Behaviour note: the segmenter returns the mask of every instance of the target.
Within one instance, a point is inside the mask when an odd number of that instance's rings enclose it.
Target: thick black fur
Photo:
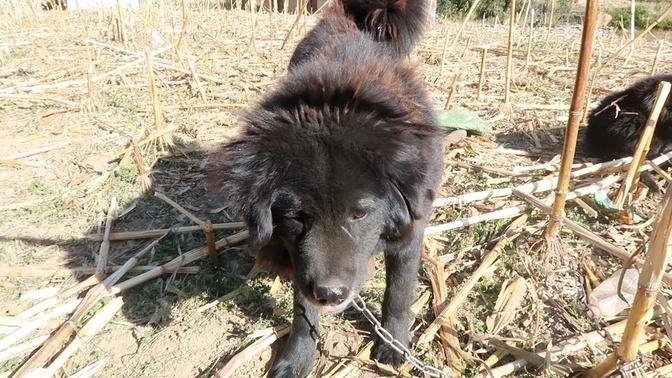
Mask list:
[[[53,9],[62,10],[66,10],[67,8],[67,0],[46,0],[42,2],[41,1],[41,6],[42,10],[55,10]]]
[[[366,32],[369,38],[385,45],[386,53],[400,59],[407,55],[420,37],[425,26],[428,14],[426,0],[340,0],[340,5],[329,10],[330,14],[322,18],[318,23],[297,46],[290,61],[290,69],[294,66],[305,61],[329,48],[335,48],[341,38],[348,39],[351,35],[353,24],[360,30]]]
[[[309,374],[314,360],[320,312],[335,312],[344,309],[369,276],[369,265],[377,252],[384,252],[387,278],[382,315],[383,326],[402,342],[409,344],[409,311],[417,281],[422,239],[435,192],[441,181],[443,142],[432,108],[418,77],[403,57],[419,37],[425,13],[426,0],[337,0],[327,9],[321,21],[299,44],[291,61],[289,73],[269,95],[247,115],[241,133],[211,157],[214,183],[234,214],[247,222],[250,233],[250,244],[260,262],[265,262],[292,279],[294,286],[294,316],[291,333],[285,347],[278,353],[270,372],[272,377],[303,377]],[[377,360],[399,366],[404,358],[381,342],[374,351]]]
[[[598,106],[591,112],[585,138],[585,149],[588,156],[599,158],[606,160],[629,156],[633,154],[645,124],[651,112],[655,99],[658,84],[662,81],[672,82],[672,74],[654,76],[638,81],[623,91],[615,92],[604,98]],[[672,149],[672,98],[668,98],[660,117],[650,146],[649,157],[657,156]]]

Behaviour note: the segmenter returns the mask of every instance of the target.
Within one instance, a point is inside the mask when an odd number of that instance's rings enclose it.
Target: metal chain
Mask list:
[[[412,355],[410,350],[403,344],[394,338],[382,325],[367,307],[363,299],[359,295],[355,295],[352,301],[352,305],[363,314],[368,321],[373,325],[375,333],[387,344],[394,350],[402,355],[406,361],[410,363],[416,368],[430,377],[449,378],[450,376],[445,372],[431,365],[424,363]]]

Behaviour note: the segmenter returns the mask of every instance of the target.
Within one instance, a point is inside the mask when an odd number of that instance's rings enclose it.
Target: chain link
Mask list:
[[[406,361],[410,363],[416,368],[425,374],[431,377],[447,378],[451,377],[447,373],[431,365],[424,363],[412,355],[410,350],[403,344],[397,340],[387,331],[373,314],[367,307],[363,299],[357,294],[352,301],[352,305],[365,316],[366,319],[373,325],[375,333],[387,344],[394,350],[402,355]]]

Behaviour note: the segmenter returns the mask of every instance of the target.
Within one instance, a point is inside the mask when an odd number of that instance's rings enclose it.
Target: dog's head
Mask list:
[[[297,288],[324,312],[337,312],[343,310],[368,277],[374,254],[386,246],[406,237],[430,206],[432,195],[425,184],[427,139],[434,136],[404,122],[381,122],[376,115],[342,111],[337,114],[306,107],[294,112],[259,109],[250,115],[242,132],[211,158],[217,193],[222,193],[234,214],[246,221],[250,234],[250,245],[259,257],[271,262],[279,270],[289,273]]]

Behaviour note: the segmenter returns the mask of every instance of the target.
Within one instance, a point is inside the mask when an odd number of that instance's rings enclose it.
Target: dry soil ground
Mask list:
[[[88,274],[76,274],[81,268],[93,266],[100,243],[85,240],[85,234],[100,232],[110,199],[115,196],[124,212],[114,224],[114,232],[192,225],[191,221],[151,194],[161,191],[200,218],[220,222],[230,221],[221,204],[207,193],[206,151],[233,134],[240,112],[266,92],[284,72],[293,46],[316,19],[312,16],[301,20],[281,50],[295,16],[223,10],[192,2],[184,11],[163,3],[122,17],[124,41],[118,39],[116,14],[29,11],[0,13],[0,276],[1,313],[12,317],[32,305],[20,299],[21,293],[52,286],[69,287]],[[454,40],[460,22],[436,21],[413,55],[438,108],[443,108],[453,86],[451,105],[469,108],[489,123],[495,132],[487,136],[470,136],[446,151],[444,196],[531,181],[552,172],[540,171],[512,177],[513,168],[558,160],[574,80],[580,37],[580,26],[547,27],[537,18],[527,59],[529,26],[519,27],[514,40],[512,111],[502,106],[505,72],[507,26],[489,21],[468,23],[461,36]],[[242,244],[222,252],[223,267],[213,268],[205,259],[196,263],[199,274],[168,274],[123,293],[125,305],[115,319],[67,363],[62,373],[66,375],[102,358],[108,362],[98,376],[190,377],[210,375],[248,344],[252,332],[289,321],[291,292],[287,284],[275,285],[272,273],[246,279],[254,261]],[[540,351],[573,335],[600,329],[607,323],[594,320],[585,306],[584,264],[601,277],[610,276],[619,262],[566,233],[565,238],[572,262],[563,269],[549,273],[531,247],[540,237],[533,229],[506,247],[505,254],[478,284],[457,313],[456,323],[465,376],[474,375],[495,349],[483,341],[489,330],[485,324],[504,281],[522,276],[530,287],[512,321],[496,335],[528,351]],[[445,233],[429,241],[429,250],[445,263],[449,299],[472,273],[509,220],[500,220]],[[592,84],[592,101],[649,73],[659,43],[664,43],[658,69],[668,69],[672,64],[670,34],[648,35],[635,49],[609,61]],[[357,311],[352,310],[326,320],[316,374],[322,375],[340,361],[351,359],[371,338],[371,328]],[[163,127],[174,143],[162,152],[156,142],[140,145],[153,187],[147,192],[139,187],[133,156],[124,152],[131,140],[142,140],[156,129],[149,86],[145,53],[151,54]],[[591,218],[571,202],[568,213],[614,243],[632,251],[643,242],[651,227],[622,225],[603,217]],[[204,243],[201,232],[167,236],[141,265],[157,265]],[[433,224],[503,208],[516,201],[506,199],[437,209]],[[625,41],[621,30],[599,29],[594,61],[606,62]],[[602,359],[613,345],[609,342],[574,353],[560,362],[589,366]],[[110,265],[122,265],[145,240],[112,242]],[[264,372],[273,350],[269,349],[247,361],[235,376],[259,376]],[[382,297],[384,273],[379,271],[362,294],[376,311]],[[644,357],[642,368],[649,370],[672,362],[669,346]],[[440,344],[415,350],[423,360],[442,366],[447,363]],[[417,336],[434,317],[430,306],[423,306],[412,328]],[[482,47],[488,47],[483,94],[479,101],[476,95]],[[660,195],[651,195],[636,206],[643,219],[651,217]],[[3,360],[0,371],[12,371],[26,359],[26,353]],[[384,374],[379,368],[363,363],[354,376]],[[232,291],[231,298],[202,312],[201,307]],[[49,322],[33,335],[50,333],[63,318]],[[536,376],[538,369],[519,370],[516,376]],[[418,294],[431,290],[424,278]],[[530,225],[539,225],[545,218],[536,215]],[[448,48],[442,63],[445,36]],[[498,365],[513,360],[507,355]]]

